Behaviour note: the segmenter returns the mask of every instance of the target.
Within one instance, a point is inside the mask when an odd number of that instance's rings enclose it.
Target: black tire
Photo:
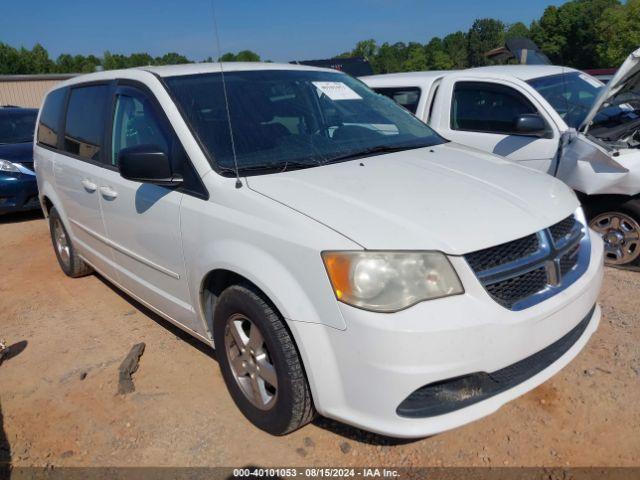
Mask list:
[[[605,218],[609,215],[620,215],[628,217],[636,223],[636,230],[640,231],[640,199],[633,199],[622,203],[612,203],[596,206],[592,205],[589,211],[589,224],[593,229],[602,234],[602,229],[598,229],[597,222],[599,218]],[[640,242],[636,241],[633,246],[633,251],[637,256],[633,260],[623,263],[614,261],[614,257],[609,254],[605,251],[605,264],[623,268],[633,268],[640,267]]]
[[[216,355],[227,387],[235,403],[246,418],[259,428],[273,435],[283,435],[291,432],[312,421],[316,414],[309,387],[302,364],[294,342],[281,316],[260,293],[254,290],[251,286],[233,285],[224,290],[218,299],[214,314],[214,340],[216,347]],[[277,390],[273,397],[273,403],[268,410],[257,408],[243,391],[230,364],[230,354],[226,344],[230,318],[245,317],[250,320],[251,328],[258,327],[277,377]]]
[[[72,242],[56,208],[52,207],[49,213],[49,225],[52,243],[55,254],[59,264],[64,273],[68,276],[74,278],[85,276],[93,272],[92,268],[78,256]],[[59,232],[63,234],[66,240],[68,249],[68,260],[64,258],[57,244],[56,237]]]

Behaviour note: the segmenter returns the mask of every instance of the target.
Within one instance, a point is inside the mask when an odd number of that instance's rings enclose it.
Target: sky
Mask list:
[[[510,23],[521,21],[527,24],[540,17],[548,4],[560,5],[563,1],[543,0],[475,0],[420,1],[416,0],[324,0],[311,2],[302,0],[212,0],[134,0],[82,1],[64,0],[5,0],[0,17],[0,41],[16,47],[24,46],[30,48],[36,43],[41,43],[54,59],[61,53],[102,55],[105,50],[115,53],[147,52],[154,56],[173,51],[186,55],[191,60],[219,57],[215,36],[213,11],[215,7],[221,52],[236,52],[246,49],[256,51],[264,60],[283,61],[328,58],[351,49],[359,40],[374,38],[377,42],[416,41],[425,44],[432,36],[442,36],[458,30],[466,31],[476,18],[491,17]]]

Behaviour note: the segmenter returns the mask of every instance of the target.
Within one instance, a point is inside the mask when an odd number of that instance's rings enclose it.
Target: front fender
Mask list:
[[[309,271],[301,279],[298,272],[292,271],[292,265],[288,266],[267,251],[245,241],[225,239],[204,244],[200,250],[194,271],[190,272],[193,285],[198,285],[199,315],[204,319],[204,308],[202,300],[205,279],[211,271],[222,269],[233,272],[245,278],[257,286],[273,303],[286,320],[322,324],[341,330],[346,327],[324,271],[317,272]],[[322,267],[321,260],[318,253],[317,263]],[[310,290],[312,295],[306,293]],[[321,301],[322,296],[326,301]]]

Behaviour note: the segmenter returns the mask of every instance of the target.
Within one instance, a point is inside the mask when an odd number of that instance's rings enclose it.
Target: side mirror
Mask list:
[[[181,175],[173,173],[170,159],[161,149],[153,145],[140,145],[123,149],[119,152],[118,159],[118,167],[120,175],[124,178],[129,180],[166,186],[175,186],[180,184],[183,180]]]
[[[516,118],[514,128],[514,133],[518,135],[541,137],[547,136],[547,127],[543,118],[537,113],[531,114],[522,114]]]

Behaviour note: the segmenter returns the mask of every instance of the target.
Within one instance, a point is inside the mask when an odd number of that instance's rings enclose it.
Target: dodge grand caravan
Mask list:
[[[576,356],[596,329],[601,315],[596,301],[602,281],[603,241],[589,229],[574,193],[558,180],[485,153],[447,142],[401,107],[341,72],[304,66],[236,63],[158,67],[94,73],[63,82],[47,95],[38,120],[35,156],[41,203],[48,216],[54,250],[63,272],[74,278],[97,271],[135,299],[216,349],[223,377],[234,401],[250,422],[273,434],[285,434],[309,422],[317,413],[369,430],[398,437],[419,437],[450,429],[484,416],[551,377]]]

